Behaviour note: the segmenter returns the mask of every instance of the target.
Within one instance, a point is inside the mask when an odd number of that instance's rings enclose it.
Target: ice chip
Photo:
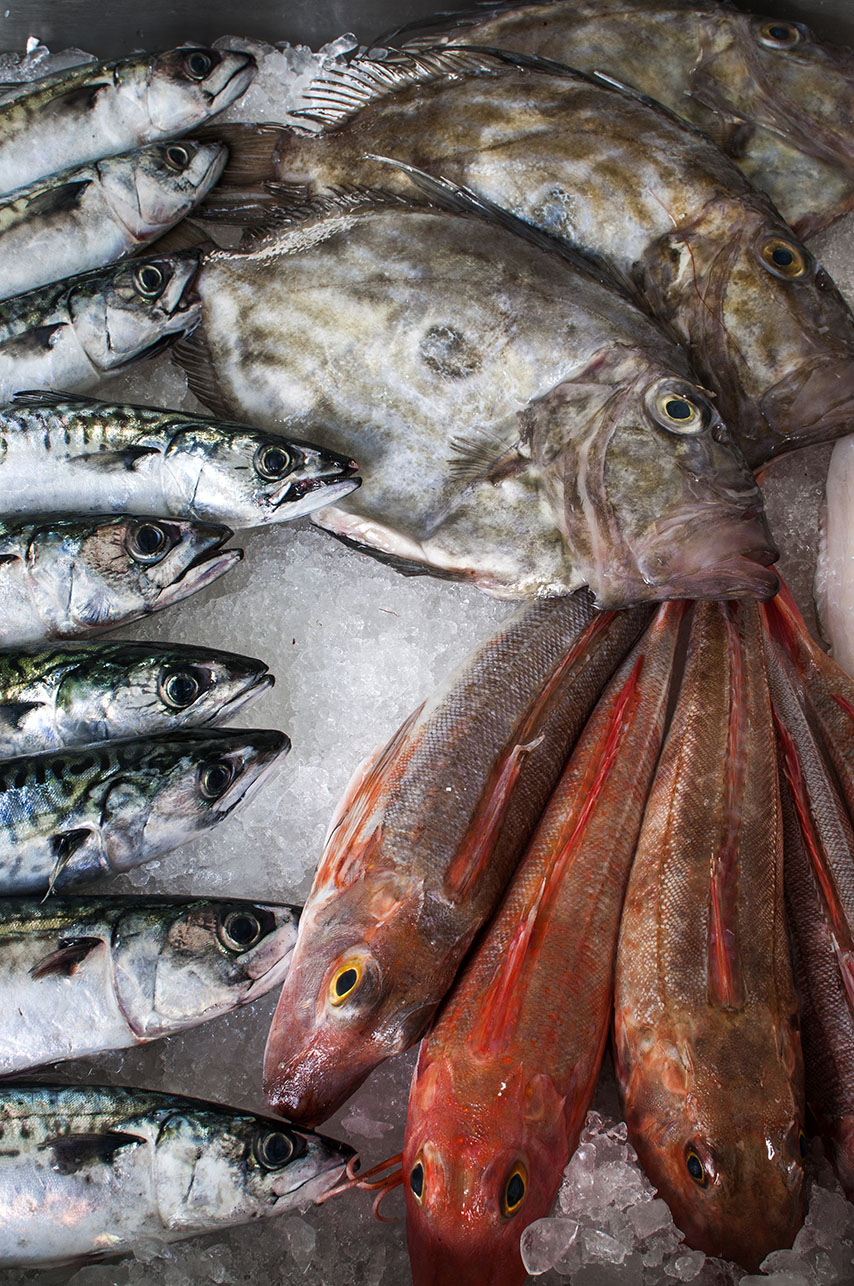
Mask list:
[[[302,1218],[295,1216],[284,1219],[282,1223],[282,1231],[285,1237],[288,1254],[294,1265],[304,1273],[312,1264],[316,1247],[317,1235],[313,1227]]]
[[[542,1218],[528,1225],[523,1232],[520,1245],[523,1263],[528,1273],[534,1276],[540,1275],[555,1267],[577,1240],[579,1229],[578,1222],[557,1218]]]
[[[706,1255],[701,1251],[693,1251],[689,1250],[678,1256],[673,1262],[672,1266],[668,1268],[667,1272],[679,1281],[693,1281],[701,1271],[706,1261]]]
[[[626,1246],[604,1231],[595,1229],[586,1229],[583,1234],[583,1247],[585,1254],[589,1259],[616,1264],[621,1264],[628,1253]]]
[[[672,1217],[666,1202],[661,1197],[635,1204],[628,1213],[639,1240],[644,1240],[657,1231],[672,1227]]]

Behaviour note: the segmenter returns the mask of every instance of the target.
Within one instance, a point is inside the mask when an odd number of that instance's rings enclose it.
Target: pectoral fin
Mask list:
[[[62,941],[58,949],[44,958],[30,970],[31,978],[38,979],[54,974],[69,977],[74,974],[78,966],[93,951],[102,945],[102,939],[93,937]]]
[[[43,1146],[53,1152],[52,1169],[63,1175],[70,1175],[92,1166],[112,1164],[117,1153],[123,1149],[137,1146],[147,1141],[141,1136],[115,1131],[109,1131],[103,1134],[91,1133],[70,1134],[48,1139]]]

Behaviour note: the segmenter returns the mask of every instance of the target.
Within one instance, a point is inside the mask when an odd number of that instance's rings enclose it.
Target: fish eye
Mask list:
[[[502,1202],[502,1212],[505,1217],[513,1216],[521,1205],[525,1197],[527,1189],[527,1178],[525,1168],[519,1163],[512,1170],[505,1186]]]
[[[125,545],[128,553],[135,562],[148,565],[153,565],[160,561],[172,546],[167,532],[160,524],[152,522],[141,522],[131,527],[126,536]]]
[[[229,760],[215,760],[202,765],[199,775],[199,785],[202,796],[209,800],[217,800],[222,796],[234,780],[236,773],[234,765]]]
[[[336,971],[329,984],[328,993],[330,1003],[334,1006],[339,1006],[344,1003],[357,987],[362,977],[362,967],[358,961],[350,961]]]
[[[708,403],[693,392],[689,395],[682,391],[665,388],[657,392],[650,408],[657,423],[672,433],[687,435],[698,434],[708,427],[711,419],[711,412]]]
[[[186,53],[184,57],[184,67],[189,77],[194,80],[201,81],[208,75],[213,65],[213,60],[209,54],[203,50],[197,49]]]
[[[218,927],[218,937],[223,946],[230,951],[242,952],[251,949],[261,940],[263,929],[259,917],[251,911],[242,908],[231,911],[224,916]]]
[[[806,259],[801,249],[797,245],[779,238],[771,238],[762,245],[760,253],[763,264],[775,275],[785,280],[790,280],[803,276],[806,270]]]
[[[801,41],[801,32],[794,24],[778,21],[770,21],[764,23],[760,26],[758,35],[760,43],[766,47],[779,50],[786,50],[792,48]]]
[[[288,452],[282,446],[271,444],[259,447],[255,454],[254,461],[255,468],[262,478],[272,481],[280,480],[287,476],[292,467],[292,461]]]
[[[410,1188],[417,1202],[422,1205],[424,1184],[424,1169],[421,1161],[417,1161],[410,1173]]]
[[[200,672],[192,669],[165,670],[161,673],[158,683],[158,693],[163,702],[172,709],[183,710],[193,704],[209,685],[206,681],[207,676],[203,676]]]
[[[170,144],[163,149],[162,154],[165,165],[171,170],[177,172],[181,172],[186,169],[190,162],[190,154],[188,149],[184,146],[180,144]]]
[[[281,1130],[260,1130],[256,1133],[253,1143],[252,1149],[255,1159],[264,1170],[273,1171],[282,1169],[292,1158],[296,1150],[290,1136]]]
[[[704,1165],[698,1153],[695,1148],[689,1146],[686,1150],[685,1157],[686,1168],[690,1177],[700,1187],[705,1188],[708,1184],[708,1176]]]
[[[134,284],[137,290],[144,298],[153,299],[157,297],[163,288],[165,278],[163,270],[153,263],[137,265],[133,275]]]

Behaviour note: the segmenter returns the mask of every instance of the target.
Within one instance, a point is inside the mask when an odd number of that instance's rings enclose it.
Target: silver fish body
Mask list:
[[[0,905],[0,1076],[48,1063],[146,1043],[211,1019],[260,997],[283,980],[296,937],[300,908],[205,900],[157,901],[135,898],[92,899],[55,897],[48,900],[4,899]]]
[[[107,641],[62,645],[36,651],[0,652],[0,759],[109,740],[159,734],[225,722],[272,687],[275,680],[261,661],[201,646]]]
[[[344,498],[359,485],[353,460],[303,441],[178,411],[111,404],[38,392],[18,397],[0,413],[0,513],[26,514],[38,509],[60,512],[159,514],[243,527],[298,518],[318,507]]]
[[[141,738],[12,759],[0,762],[0,891],[4,894],[37,893],[135,867],[173,848],[228,817],[245,800],[254,795],[291,742],[278,731],[208,730],[183,732],[162,740]]]
[[[0,192],[10,192],[55,172],[134,149],[146,143],[186,132],[225,108],[245,90],[257,71],[254,57],[244,52],[184,47],[157,54],[135,54],[115,62],[90,63],[64,70],[35,83],[30,91],[0,106]]]
[[[36,388],[74,392],[89,388],[105,377],[146,356],[154,354],[198,322],[200,308],[189,290],[198,265],[198,252],[190,251],[166,256],[150,256],[81,275],[16,296],[0,304],[0,405],[9,401],[18,392]]]
[[[0,299],[22,294],[45,284],[96,269],[131,255],[180,221],[207,194],[221,174],[228,152],[222,144],[185,141],[150,145],[128,155],[106,158],[39,182],[0,200]]]
[[[0,1199],[4,1212],[0,1237],[0,1263],[7,1266],[59,1264],[91,1256],[126,1253],[145,1240],[173,1241],[305,1207],[331,1188],[353,1153],[346,1144],[267,1118],[208,1103],[135,1089],[38,1085],[0,1088],[0,1119],[3,1125],[3,1151],[0,1157]]]
[[[175,603],[211,583],[242,558],[242,550],[220,548],[232,533],[226,527],[180,521],[116,516],[97,518],[50,518],[0,523],[0,648],[14,648],[89,635],[119,626]]]

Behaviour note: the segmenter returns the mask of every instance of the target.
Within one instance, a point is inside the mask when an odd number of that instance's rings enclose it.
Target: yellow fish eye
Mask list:
[[[417,1160],[410,1173],[409,1184],[412,1193],[419,1205],[423,1204],[424,1177],[424,1169],[421,1161]]]
[[[791,280],[803,276],[807,266],[805,256],[799,247],[795,244],[779,238],[771,238],[762,245],[760,254],[764,265],[775,275],[786,280]]]
[[[693,1181],[701,1188],[705,1188],[708,1183],[708,1175],[701,1159],[695,1148],[690,1146],[686,1149],[685,1158],[686,1168]]]
[[[765,22],[759,28],[758,34],[760,43],[766,47],[778,50],[786,50],[792,48],[801,41],[801,31],[793,24],[778,20]]]
[[[518,1162],[511,1172],[506,1183],[502,1200],[502,1212],[505,1217],[511,1217],[516,1213],[523,1202],[527,1191],[527,1177],[525,1167]]]
[[[689,435],[698,433],[707,427],[710,418],[708,407],[699,401],[678,391],[668,390],[659,392],[655,398],[652,409],[655,418],[660,425],[672,433]]]
[[[336,971],[329,984],[328,993],[330,1003],[334,1006],[341,1006],[358,986],[361,980],[363,971],[359,961],[354,960],[346,963]]]

